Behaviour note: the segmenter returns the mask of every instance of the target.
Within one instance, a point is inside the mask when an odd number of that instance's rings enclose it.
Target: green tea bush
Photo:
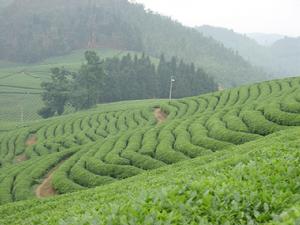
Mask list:
[[[131,135],[130,131],[126,133],[122,134],[116,142],[114,146],[107,154],[104,159],[105,162],[111,164],[126,165],[130,165],[130,161],[129,160],[122,157],[121,156],[121,152],[126,148],[128,141],[128,140]]]
[[[183,99],[138,101],[104,104],[90,110],[27,124],[7,132],[0,132],[0,194],[0,203],[14,201],[34,197],[34,190],[44,177],[51,167],[55,169],[52,180],[54,189],[60,194],[72,192],[98,186],[108,187],[112,183],[127,182],[118,180],[132,177],[153,169],[159,174],[168,168],[167,164],[179,163],[194,158],[189,163],[193,164],[193,160],[202,159],[201,165],[215,161],[224,152],[230,152],[237,145],[243,145],[248,142],[256,143],[257,139],[264,140],[266,135],[276,133],[283,129],[287,132],[294,127],[299,125],[299,110],[300,106],[299,87],[299,78],[291,78],[283,80],[271,81]],[[158,108],[165,113],[166,120],[158,122],[154,112]],[[75,153],[66,160],[59,161],[56,156],[66,154],[70,151]],[[228,160],[227,165],[233,165],[232,161]],[[253,144],[254,149],[258,148]]]
[[[3,204],[8,203],[14,201],[14,199],[11,192],[12,190],[13,184],[15,180],[15,175],[14,177],[12,172],[10,175],[11,175],[12,176],[5,177],[5,178],[1,180],[0,187],[0,204]]]
[[[189,130],[191,134],[191,143],[195,144],[196,145],[201,146],[205,148],[210,150],[215,151],[234,146],[233,144],[226,142],[214,139],[207,136],[208,135],[208,131],[201,120],[202,119],[194,121],[191,125],[190,124]],[[205,119],[204,117],[204,123],[205,121],[206,117]]]
[[[78,184],[85,187],[90,188],[98,186],[107,184],[112,182],[115,180],[111,177],[107,176],[102,176],[96,175],[85,169],[85,164],[87,163],[83,160],[81,160],[75,164],[70,171],[70,178]]]
[[[242,120],[238,115],[239,115],[240,110],[236,109],[228,112],[223,116],[222,120],[225,124],[226,127],[230,130],[241,132],[249,132],[249,130],[245,123]]]
[[[207,122],[207,126],[209,131],[208,134],[210,137],[227,142],[235,144],[242,144],[246,142],[252,141],[260,137],[260,136],[256,134],[246,133],[230,130],[226,127],[224,123],[220,120],[223,115],[224,114],[216,114],[212,116],[211,116]]]
[[[266,118],[271,121],[281,125],[292,126],[299,126],[300,124],[300,115],[295,113],[284,112],[280,110],[280,108],[279,104],[273,103],[274,104],[270,104],[264,107],[263,111]]]
[[[93,173],[102,176],[108,176],[117,179],[124,179],[129,177],[134,176],[143,172],[143,170],[129,165],[120,165],[108,164],[96,159],[92,158],[88,158],[86,161],[86,169],[87,169]]]
[[[279,125],[266,119],[260,111],[246,111],[246,110],[241,112],[241,116],[243,120],[248,127],[251,132],[256,133],[262,135],[267,135],[281,130],[287,128]]]
[[[217,106],[219,102],[220,97],[218,96],[220,95],[214,96],[216,95],[211,95],[213,96],[210,96],[204,99],[206,99],[208,103],[206,110],[209,111],[214,111]]]
[[[199,106],[199,108],[197,112],[198,113],[202,113],[206,110],[208,106],[208,102],[207,99],[203,98],[198,98],[200,97],[196,98],[195,99],[195,100]]]
[[[220,95],[220,99],[215,109],[217,110],[221,108],[222,110],[223,108],[223,107],[227,106],[229,100],[231,96],[231,91],[233,90],[225,90],[223,91],[222,91]]]
[[[212,153],[212,151],[199,146],[195,145],[191,143],[191,136],[189,132],[187,131],[187,127],[190,123],[190,121],[186,121],[188,122],[184,122],[177,127],[174,132],[174,133],[176,136],[174,147],[176,150],[181,152],[187,156],[191,158],[193,158],[207,154]]]
[[[192,116],[196,114],[195,113],[199,110],[199,106],[197,102],[198,101],[196,101],[193,99],[189,98],[183,101],[181,101],[179,100],[180,103],[185,104],[187,109],[186,110],[186,114],[184,115],[188,116]]]
[[[71,157],[59,167],[57,171],[53,174],[52,184],[54,188],[58,193],[62,194],[76,191],[84,189],[81,185],[77,184],[69,178],[69,173],[73,165],[78,161],[79,161],[84,152],[81,151]]]
[[[142,145],[139,151],[139,153],[153,157],[154,157],[155,152],[158,142],[158,138],[159,132],[161,128],[160,128],[154,127],[156,128],[149,129],[149,130],[145,132],[142,142]]]
[[[175,140],[175,136],[172,134],[173,128],[174,130],[174,125],[176,125],[176,121],[175,123],[173,122],[168,126],[163,129],[160,133],[158,138],[159,142],[157,146],[155,154],[155,158],[167,164],[170,164],[185,160],[189,158],[182,153],[174,149]]]
[[[246,89],[242,87],[241,88],[231,89],[230,94],[228,101],[226,105],[226,107],[234,107],[237,103],[240,100],[241,102],[245,101],[245,96],[240,96],[244,94],[243,93],[242,90]],[[241,99],[239,99],[240,97]]]

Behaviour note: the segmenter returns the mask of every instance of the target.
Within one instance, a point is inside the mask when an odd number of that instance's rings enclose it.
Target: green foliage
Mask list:
[[[299,141],[299,128],[274,134],[266,138],[214,154],[187,161],[137,176],[136,177],[88,191],[76,193],[42,201],[27,201],[0,207],[1,216],[0,223],[5,224],[73,224],[154,224],[254,224],[295,224],[298,218],[298,207]]]
[[[156,70],[155,65],[151,62],[150,57],[143,54],[140,58],[136,55],[133,57],[129,54],[120,59],[116,58],[106,59],[105,66],[107,75],[105,81],[104,94],[102,101],[107,102],[119,100],[132,99],[163,98],[169,98],[170,80],[172,74],[176,79],[173,92],[173,97],[178,98],[197,95],[203,93],[210,92],[216,90],[217,86],[212,78],[209,77],[203,70],[195,68],[194,64],[187,64],[182,61],[179,62],[175,57],[169,61],[165,59],[164,55],[161,56],[157,69]]]
[[[90,108],[101,102],[110,102],[114,101],[138,99],[159,98],[168,98],[169,94],[171,73],[176,77],[176,84],[173,91],[173,97],[177,98],[191,96],[216,90],[217,86],[211,77],[210,79],[202,69],[195,69],[194,64],[189,65],[181,61],[179,64],[174,56],[171,61],[166,61],[162,54],[157,71],[149,56],[142,55],[140,59],[136,54],[133,59],[130,53],[120,59],[116,57],[107,59],[102,62],[95,51],[87,51],[85,54],[86,64],[83,64],[78,72],[73,74],[73,79],[67,77],[71,72],[58,68],[52,69],[52,82],[42,83],[44,90],[43,99],[46,106],[39,111],[39,114],[44,117],[50,117],[56,114],[61,115],[66,105],[70,104],[77,110]],[[161,70],[162,66],[165,70]]]
[[[42,96],[43,100],[44,101],[46,106],[39,111],[39,113],[42,117],[47,118],[52,116],[56,113],[61,116],[64,111],[65,106],[69,98],[70,93],[70,82],[68,77],[72,74],[63,68],[62,69],[56,68],[52,68],[54,69],[51,69],[52,74],[51,77],[51,82],[44,82],[40,85],[44,90],[44,92]]]
[[[98,103],[100,99],[103,87],[103,81],[104,75],[103,67],[101,64],[100,59],[95,52],[91,51],[86,51],[85,54],[86,64],[83,64],[78,72],[79,73],[72,73],[64,69],[54,68],[51,70],[52,74],[51,78],[51,82],[45,82],[41,84],[42,88],[44,89],[43,98],[46,106],[39,111],[40,115],[45,118],[50,117],[56,114],[61,115],[64,111],[66,104],[69,103],[77,110],[90,108]],[[73,79],[69,76],[73,75]]]
[[[281,213],[289,211],[298,201],[299,129],[297,106],[300,102],[298,97],[299,77],[266,82],[199,96],[170,101],[166,100],[138,101],[106,104],[94,109],[30,124],[25,127],[0,134],[0,204],[1,224],[30,224],[34,223],[63,224],[89,223],[99,220],[106,224],[111,222],[117,224],[175,223],[180,224],[227,224],[268,223],[285,219]],[[52,184],[58,194],[75,193],[43,201],[35,201],[34,190],[53,167]],[[12,204],[5,204],[24,199],[31,200]],[[20,156],[26,155],[25,161],[20,161]],[[84,192],[83,190],[94,187],[98,188]],[[159,124],[154,115],[161,117]],[[146,191],[140,199],[141,190]]]
[[[41,83],[50,81],[51,73],[51,68],[61,68],[63,67],[69,71],[75,72],[79,70],[84,60],[84,55],[85,49],[81,50],[73,51],[70,54],[58,57],[53,57],[35,64],[11,64],[9,63],[1,64],[0,73],[0,105],[1,103],[0,112],[0,130],[7,130],[15,128],[17,125],[21,125],[21,114],[23,110],[24,122],[26,122],[41,119],[37,112],[43,107]],[[129,53],[141,55],[136,52],[124,51],[120,51],[112,49],[106,49],[101,48],[93,50],[103,59],[116,56],[121,57]],[[69,114],[74,112],[74,109],[68,105],[64,113]],[[156,58],[151,58],[152,62],[156,62]]]
[[[85,58],[87,63],[82,65],[79,71],[75,74],[74,81],[71,94],[71,104],[77,109],[87,109],[92,107],[96,105],[100,101],[103,90],[103,86],[104,86],[103,82],[105,74],[103,68],[101,64],[100,59],[94,51],[86,51],[85,54]]]

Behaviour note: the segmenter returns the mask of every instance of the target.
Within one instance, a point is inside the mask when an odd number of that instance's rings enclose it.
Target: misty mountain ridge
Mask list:
[[[252,39],[253,39],[259,44],[265,46],[270,46],[274,44],[276,42],[286,37],[286,35],[276,34],[258,33],[246,33],[246,35]]]
[[[194,62],[197,66],[201,67],[220,84],[230,86],[269,79],[268,75],[258,68],[254,67],[235,52],[227,49],[218,42],[199,33],[192,28],[186,27],[164,16],[146,11],[143,5],[130,3],[126,0],[38,0],[16,0],[0,12],[0,59],[25,63],[31,63],[54,56],[64,55],[78,49],[108,48],[122,50],[130,50],[145,53],[158,58],[163,52],[168,57],[176,56],[187,62]]]
[[[255,40],[251,38],[245,34],[240,34],[228,29],[224,28],[208,26],[203,26],[195,28],[205,36],[213,38],[223,44],[225,47],[237,52],[246,60],[250,62],[254,65],[264,68],[265,70],[273,75],[280,77],[283,76],[294,76],[300,74],[300,38],[284,37],[280,39],[275,41],[272,45],[268,46],[264,46],[260,44]],[[276,35],[277,39],[281,36],[277,36]]]

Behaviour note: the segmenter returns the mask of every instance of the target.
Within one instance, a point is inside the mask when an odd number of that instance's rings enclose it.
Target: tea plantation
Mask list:
[[[300,166],[300,77],[270,81],[195,97],[170,101],[143,101],[106,105],[93,110],[33,123],[20,129],[0,133],[0,216],[0,224],[174,224],[298,224],[300,215]],[[36,189],[49,174],[51,170],[51,184],[57,196],[52,198],[39,200],[36,196]],[[167,116],[165,121],[157,121],[154,111]]]

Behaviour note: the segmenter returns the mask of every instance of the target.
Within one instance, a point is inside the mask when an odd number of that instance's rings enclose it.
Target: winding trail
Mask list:
[[[25,142],[25,146],[28,147],[36,144],[37,142],[37,136],[35,134],[31,134]],[[15,157],[15,161],[16,163],[20,163],[24,161],[27,161],[29,159],[25,153],[23,153]]]
[[[57,165],[57,166],[50,170],[46,176],[46,177],[43,181],[36,189],[35,193],[37,198],[44,198],[53,196],[57,194],[55,190],[52,185],[52,178],[54,173],[60,166],[63,162],[62,162]]]
[[[158,123],[159,124],[163,123],[167,118],[167,114],[162,111],[161,108],[155,108],[154,115]]]

